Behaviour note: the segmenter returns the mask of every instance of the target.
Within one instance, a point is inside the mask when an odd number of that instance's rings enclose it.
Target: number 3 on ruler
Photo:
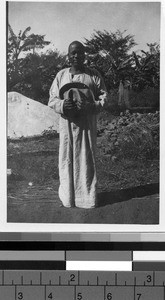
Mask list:
[[[18,298],[16,299],[20,300],[23,300],[23,293],[21,292],[18,293]]]

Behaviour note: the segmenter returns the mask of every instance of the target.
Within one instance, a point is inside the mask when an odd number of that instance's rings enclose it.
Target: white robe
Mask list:
[[[98,72],[95,70],[87,68],[85,73],[74,75],[73,80],[69,70],[71,69],[67,68],[59,72],[54,80],[50,90],[50,96],[48,105],[60,114],[59,127],[60,136],[59,159],[59,175],[60,179],[59,196],[62,202],[65,207],[70,207],[74,206],[82,208],[92,208],[97,206],[97,188],[96,165],[95,159],[97,130],[96,125],[96,113],[82,115],[77,122],[70,122],[68,119],[64,118],[63,107],[64,100],[59,99],[59,91],[61,87],[70,82],[80,82],[86,84],[91,90],[94,96],[97,109],[105,106],[107,101],[107,95],[105,86],[103,80]],[[102,90],[102,94],[100,97],[99,95]]]

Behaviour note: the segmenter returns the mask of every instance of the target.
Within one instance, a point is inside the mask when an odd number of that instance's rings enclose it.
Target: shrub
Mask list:
[[[127,110],[126,113],[121,113],[120,117],[118,117],[109,122],[104,129],[104,132],[102,136],[101,148],[102,148],[104,154],[107,154],[113,156],[115,155],[117,158],[146,159],[158,158],[159,154],[159,112],[154,113],[144,114],[143,115],[139,113],[130,114]]]

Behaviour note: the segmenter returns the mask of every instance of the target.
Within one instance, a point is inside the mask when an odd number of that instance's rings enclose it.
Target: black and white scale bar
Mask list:
[[[132,262],[132,271],[165,271],[165,261],[134,261],[136,262]]]
[[[65,251],[73,251],[71,250],[78,251],[93,251],[148,251],[165,251],[165,242],[129,242],[115,242],[111,241],[105,242],[89,242],[89,238],[88,236],[88,241],[85,242],[81,240],[77,242],[70,241],[61,241],[43,241],[42,239],[39,241],[24,241],[5,241],[5,240],[1,243],[0,244],[0,250],[6,250],[13,251],[11,250],[26,251],[24,250],[31,251],[31,250],[38,251],[39,248],[41,252],[42,250],[51,251],[58,251],[56,250]],[[66,234],[65,235],[65,240],[67,239]]]
[[[66,270],[66,262],[64,261],[26,261],[11,261],[7,260],[9,261],[0,261],[0,270]]]

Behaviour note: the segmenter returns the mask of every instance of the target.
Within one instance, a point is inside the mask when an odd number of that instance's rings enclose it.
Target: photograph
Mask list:
[[[88,2],[6,1],[6,104],[7,116],[6,120],[7,134],[7,223],[76,224],[118,224],[141,225],[160,225],[160,219],[160,101],[160,74],[161,24],[161,2]]]

